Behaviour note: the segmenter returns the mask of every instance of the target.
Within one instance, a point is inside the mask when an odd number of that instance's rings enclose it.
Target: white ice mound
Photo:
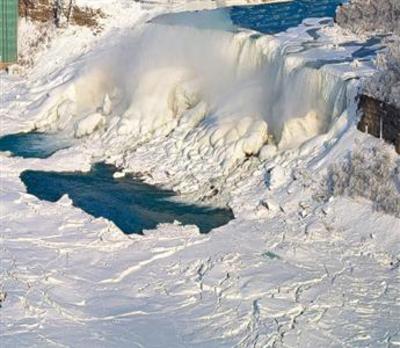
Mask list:
[[[118,134],[123,135],[137,135],[149,133],[164,128],[170,129],[175,126],[177,121],[184,112],[197,104],[199,100],[198,91],[193,81],[190,84],[190,72],[184,69],[170,67],[149,71],[142,76],[139,84],[132,94],[132,101],[122,118],[118,130]]]
[[[314,111],[310,111],[305,117],[299,118],[294,118],[289,120],[284,124],[281,137],[279,144],[279,149],[288,149],[293,148],[298,146],[317,135],[322,133],[325,127],[325,122],[321,120],[318,114]]]

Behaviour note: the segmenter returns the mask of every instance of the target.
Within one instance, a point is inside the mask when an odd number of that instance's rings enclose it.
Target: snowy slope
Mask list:
[[[350,150],[386,145],[355,130],[356,119],[354,98],[359,84],[351,78],[372,74],[374,66],[349,58],[360,46],[340,45],[358,38],[343,35],[339,29],[315,20],[273,38],[246,31],[235,32],[144,23],[163,11],[160,7],[143,10],[135,2],[95,2],[108,14],[103,32],[97,37],[85,29],[70,28],[55,34],[50,47],[39,53],[41,62],[22,76],[1,74],[1,135],[34,128],[59,131],[80,141],[74,148],[62,150],[47,159],[21,159],[1,154],[0,291],[8,294],[0,309],[0,343],[5,346],[138,347],[386,347],[400,345],[399,313],[400,281],[400,219],[374,210],[368,200],[339,197],[323,200],[327,166],[346,157]],[[166,224],[141,236],[126,236],[109,221],[93,218],[74,206],[66,195],[57,203],[43,202],[27,194],[19,176],[24,169],[61,170],[88,170],[92,162],[103,160],[119,165],[122,171],[141,172],[148,182],[161,183],[186,195],[182,198],[200,198],[231,206],[237,219],[205,235],[199,235],[197,227]],[[206,25],[231,26],[226,18],[211,19]],[[320,38],[314,43],[307,30],[319,28]],[[210,184],[219,189],[219,195],[211,197]],[[319,66],[323,61],[340,60],[339,64]],[[201,53],[208,52],[209,62]]]

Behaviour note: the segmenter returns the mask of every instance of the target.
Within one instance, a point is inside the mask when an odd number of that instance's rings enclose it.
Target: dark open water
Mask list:
[[[52,202],[59,200],[64,194],[68,194],[75,206],[96,217],[103,217],[112,221],[125,233],[140,233],[145,229],[153,229],[160,223],[171,223],[177,220],[184,224],[193,224],[198,226],[201,233],[207,233],[212,229],[227,223],[234,218],[230,209],[219,209],[191,204],[181,203],[170,200],[175,194],[171,191],[161,189],[153,185],[149,185],[132,176],[117,179],[112,177],[117,168],[103,163],[98,163],[93,166],[90,172],[86,173],[78,172],[52,172],[27,170],[21,174],[21,179],[27,188],[27,192],[34,195],[40,199]]]

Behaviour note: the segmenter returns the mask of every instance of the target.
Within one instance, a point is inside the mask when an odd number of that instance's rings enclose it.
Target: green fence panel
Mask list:
[[[0,0],[0,61],[4,63],[9,63],[17,61],[17,46],[18,24],[18,0]]]

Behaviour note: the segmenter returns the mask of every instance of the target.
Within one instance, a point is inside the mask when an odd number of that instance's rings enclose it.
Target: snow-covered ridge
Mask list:
[[[400,35],[400,3],[396,0],[352,0],[347,4],[343,5],[339,10],[337,14],[337,20],[340,25],[353,31],[362,34],[370,32],[393,33]]]

